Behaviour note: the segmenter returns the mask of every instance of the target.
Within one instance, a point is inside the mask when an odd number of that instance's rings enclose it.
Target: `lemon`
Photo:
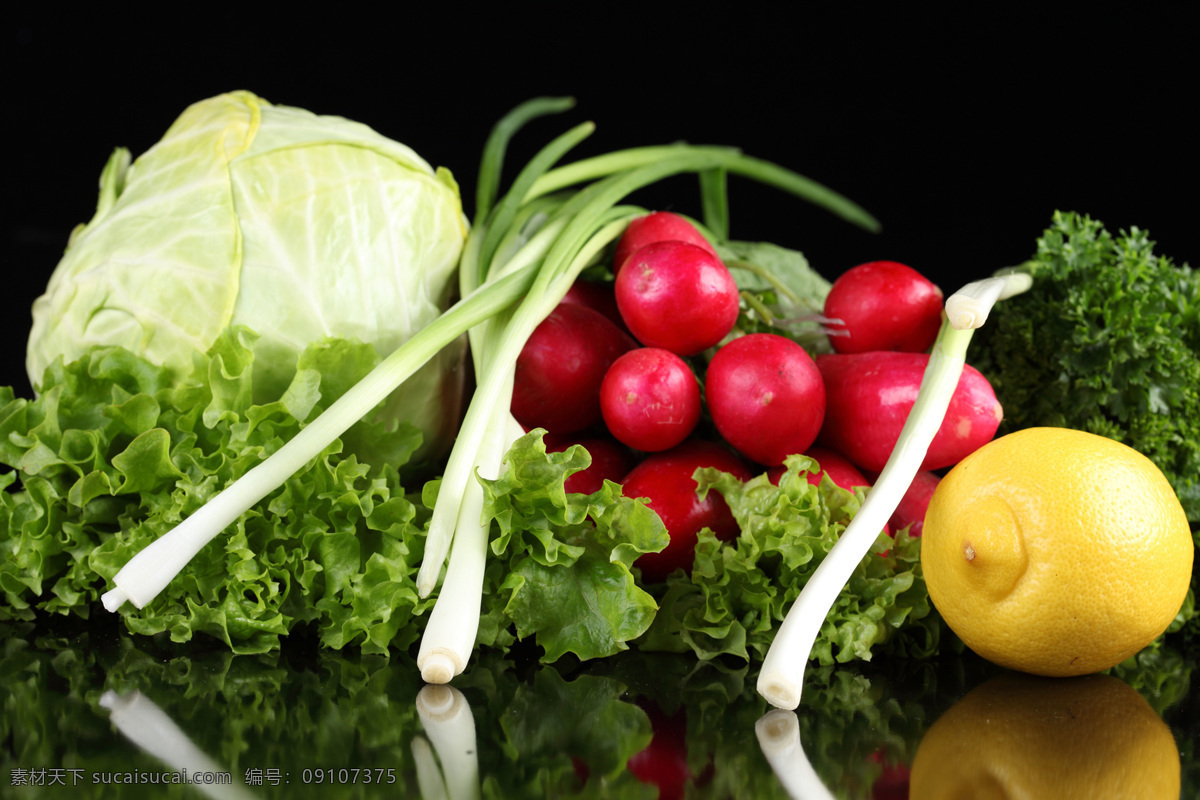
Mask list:
[[[1101,674],[1058,680],[1010,672],[989,680],[963,698],[938,719],[921,740],[911,767],[909,796],[915,800],[939,800],[943,798],[1040,798],[1102,800],[1106,798],[1179,798],[1181,787],[1181,763],[1177,744],[1172,733],[1141,695],[1118,679]]]
[[[1194,549],[1186,514],[1168,481],[1149,459],[1123,444],[1090,433],[1060,428],[1030,428],[996,439],[959,462],[940,483],[928,506],[922,538],[922,566],[932,602],[953,631],[976,653],[1002,666],[1046,676],[1082,675],[1107,669],[1139,651],[1163,633],[1180,609],[1190,584]]]

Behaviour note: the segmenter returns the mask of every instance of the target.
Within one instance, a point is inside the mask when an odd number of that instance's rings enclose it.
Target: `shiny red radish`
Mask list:
[[[881,350],[911,352],[925,352],[931,347],[940,328],[943,305],[943,295],[940,289],[916,270],[899,262],[877,261],[858,265],[843,273],[833,284],[825,300],[824,309],[825,316],[842,322],[829,324],[831,345],[838,353],[858,353]]]
[[[574,282],[562,299],[561,303],[582,305],[602,314],[624,331],[625,325],[617,307],[613,285],[607,282],[578,279]]]
[[[819,486],[823,477],[827,475],[833,483],[841,488],[851,492],[858,486],[870,488],[872,484],[849,460],[834,452],[823,448],[811,447],[803,454],[818,461],[819,471],[806,473],[807,480],[811,485]],[[770,468],[767,474],[773,484],[778,485],[781,477],[787,471],[783,465]],[[883,531],[890,535],[892,527],[885,525]]]
[[[722,437],[747,458],[768,466],[780,465],[788,455],[804,452],[815,441],[827,410],[824,381],[812,359],[801,346],[788,338],[773,334],[752,334],[737,338],[721,347],[712,359],[706,372],[705,396],[712,419]]]
[[[697,494],[697,485],[693,477],[696,470],[705,467],[713,467],[730,474],[743,481],[749,480],[753,475],[741,459],[721,445],[698,440],[690,440],[673,449],[649,456],[630,472],[623,482],[624,496],[646,498],[647,505],[660,516],[670,536],[670,543],[662,552],[641,555],[634,565],[641,569],[644,581],[660,582],[676,569],[690,570],[694,559],[695,547],[699,531],[708,526],[721,541],[735,538],[739,532],[737,523],[723,498],[715,491],[708,492],[703,500]]]
[[[652,738],[648,746],[631,757],[626,764],[628,770],[638,781],[658,787],[658,800],[680,800],[686,795],[686,788],[693,776],[688,765],[686,712],[682,707],[669,716],[660,710],[656,703],[649,701],[639,703],[650,718]]]
[[[720,342],[732,329],[738,317],[739,295],[736,283],[723,263],[713,254],[697,246],[677,241],[664,241],[640,248],[628,259],[615,281],[616,300],[622,317],[633,336],[645,346],[662,348],[682,356],[694,355]]]
[[[701,247],[716,256],[716,252],[711,244],[692,223],[679,215],[663,211],[658,211],[632,220],[618,242],[613,261],[613,273],[618,275],[626,260],[641,247],[658,242],[667,241],[681,241]]]
[[[695,375],[683,359],[666,350],[655,348],[638,348],[623,354],[609,368],[600,387],[600,406],[605,425],[617,440],[637,450],[655,452],[666,450],[681,443],[691,434],[701,416],[701,390]]]
[[[548,452],[561,452],[576,444],[583,446],[588,452],[592,460],[589,467],[568,477],[564,483],[564,488],[568,493],[591,494],[601,489],[605,479],[619,484],[625,476],[636,465],[636,458],[628,448],[610,439],[597,436],[577,436],[573,435],[557,436],[548,434],[544,439]]]
[[[835,485],[848,490],[861,486],[871,487],[871,483],[850,461],[834,452],[823,448],[811,447],[802,454],[817,460],[820,470],[814,473],[810,472],[806,474],[808,482],[813,485],[819,485],[824,474],[828,474]],[[778,485],[781,477],[786,471],[786,466],[780,465],[769,469],[767,474],[773,484]]]
[[[881,472],[894,447],[917,395],[929,358],[928,354],[875,351],[861,354],[826,354],[818,356],[816,362],[824,380],[826,396],[826,415],[816,444],[843,454],[863,471]],[[953,465],[993,438],[1002,418],[1002,409],[987,378],[966,364],[952,397],[945,417],[926,454],[920,469],[931,470]]]
[[[552,433],[566,433],[584,429],[600,420],[599,389],[607,369],[618,356],[636,346],[635,342],[601,314],[581,305],[560,304],[538,326],[528,340],[517,360],[511,409],[514,417],[526,428],[541,427]]]
[[[925,514],[932,496],[940,480],[938,475],[929,471],[919,471],[889,521],[893,529],[898,531],[909,526],[909,536],[919,537],[923,529]]]

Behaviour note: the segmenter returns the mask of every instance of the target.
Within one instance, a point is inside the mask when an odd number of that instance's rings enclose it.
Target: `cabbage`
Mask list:
[[[36,390],[47,366],[60,356],[70,363],[97,345],[119,345],[169,369],[178,381],[189,373],[195,353],[207,351],[225,328],[240,324],[256,332],[254,397],[258,403],[280,398],[293,377],[298,354],[311,342],[330,337],[361,340],[385,356],[446,309],[467,228],[457,185],[446,169],[435,170],[412,150],[357,122],[272,104],[247,92],[233,92],[196,103],[184,111],[159,142],[131,164],[129,150],[117,148],[102,172],[97,212],[89,224],[77,226],[44,294],[34,304],[26,367]],[[380,412],[416,424],[430,446],[449,442],[459,409],[462,347],[448,349],[402,386]]]

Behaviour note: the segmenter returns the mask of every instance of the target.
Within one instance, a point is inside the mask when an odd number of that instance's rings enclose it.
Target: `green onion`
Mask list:
[[[417,694],[416,709],[427,738],[418,737],[413,740],[412,745],[422,797],[452,800],[469,800],[480,797],[480,784],[477,735],[471,708],[462,693],[452,687],[427,685]]]
[[[971,283],[946,301],[947,316],[937,337],[917,396],[896,445],[878,479],[858,512],[815,572],[787,614],[765,658],[757,683],[758,692],[775,707],[791,710],[799,705],[803,677],[816,636],[838,595],[891,516],[919,469],[926,453],[943,420],[962,371],[973,330],[984,322],[994,302],[1029,289],[1028,276],[1017,273]]]
[[[466,297],[400,347],[281,448],[203,506],[198,511],[134,556],[113,578],[115,587],[101,596],[105,609],[115,611],[128,600],[140,609],[153,600],[203,546],[322,451],[359,419],[367,414],[435,354],[467,330],[511,305],[528,290],[536,274],[533,264],[492,283],[489,291]]]
[[[511,402],[511,382],[516,360],[533,330],[557,305],[583,269],[590,265],[608,243],[617,238],[637,209],[615,205],[632,192],[675,174],[721,169],[752,175],[770,184],[808,193],[810,182],[773,164],[749,159],[730,149],[677,146],[655,150],[658,160],[645,159],[642,151],[626,151],[628,158],[611,157],[604,160],[605,167],[620,170],[585,187],[552,212],[550,220],[566,222],[546,252],[530,292],[505,325],[488,327],[487,340],[472,339],[489,354],[443,476],[416,584],[421,597],[432,592],[452,541],[455,545],[444,584],[422,639],[418,665],[426,682],[448,682],[465,668],[478,627],[487,536],[475,507],[473,472],[490,477],[499,473],[496,443],[501,437],[497,409],[507,409]],[[520,178],[508,197],[496,206],[493,217],[511,213],[510,197],[537,198]],[[498,240],[489,229],[481,234],[487,242]],[[521,178],[530,178],[534,171],[526,169]],[[470,538],[460,545],[459,536]]]
[[[509,410],[516,361],[530,334],[557,305],[583,270],[597,263],[606,249],[642,209],[622,203],[629,194],[667,177],[688,172],[699,173],[705,211],[711,225],[723,234],[729,222],[724,186],[728,175],[744,176],[807,199],[872,231],[879,223],[854,203],[803,176],[729,148],[682,145],[629,149],[555,168],[556,162],[593,131],[591,123],[580,124],[550,142],[521,170],[507,193],[497,201],[500,172],[509,139],[529,120],[571,107],[571,100],[540,98],[519,106],[497,124],[485,148],[477,191],[478,210],[460,262],[460,302],[413,337],[282,448],[126,564],[103,599],[106,609],[115,610],[128,600],[141,609],[155,597],[199,549],[318,454],[448,343],[468,331],[478,382],[441,481],[416,582],[422,598],[434,591],[449,553],[444,582],[422,640],[418,663],[427,682],[444,683],[464,669],[477,633],[489,530],[482,520],[482,490],[475,476],[495,477],[519,429]]]
[[[790,797],[808,800],[833,800],[834,796],[816,772],[803,747],[800,734],[799,721],[794,712],[773,708],[755,723],[755,732],[760,748],[776,776]]]

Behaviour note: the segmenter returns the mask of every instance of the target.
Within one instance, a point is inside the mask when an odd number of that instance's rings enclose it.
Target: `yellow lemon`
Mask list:
[[[952,798],[1038,798],[1102,800],[1106,798],[1179,798],[1181,787],[1181,762],[1175,737],[1142,696],[1120,680],[1101,674],[1059,680],[1007,672],[980,685],[941,716],[921,739],[911,768],[909,796],[915,800],[948,800]]]
[[[1030,428],[996,439],[959,462],[940,483],[928,507],[922,537],[922,565],[931,599],[951,629],[976,653],[1002,666],[1047,676],[1080,675],[1104,670],[1126,659],[1160,636],[1179,611],[1190,583],[1194,548],[1187,518],[1171,486],[1153,462],[1129,447],[1095,434],[1060,428]]]

